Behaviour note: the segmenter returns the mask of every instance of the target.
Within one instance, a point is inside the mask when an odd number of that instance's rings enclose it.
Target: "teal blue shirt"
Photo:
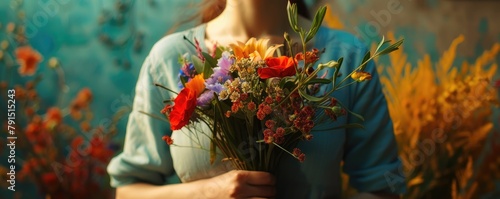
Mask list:
[[[298,147],[306,154],[306,161],[301,163],[290,157],[285,157],[281,162],[277,177],[278,198],[338,198],[341,193],[340,169],[350,175],[350,184],[360,192],[380,191],[399,194],[405,191],[404,177],[402,177],[402,165],[398,158],[397,149],[392,124],[376,70],[375,65],[371,62],[366,69],[374,75],[372,81],[351,85],[333,95],[351,110],[364,116],[364,129],[346,129],[331,131],[313,130],[314,140],[301,142]],[[164,105],[162,101],[171,97],[168,91],[157,88],[152,83],[159,83],[170,88],[178,88],[178,77],[180,66],[177,61],[179,56],[187,52],[195,54],[194,48],[183,39],[183,35],[190,39],[197,38],[205,49],[204,42],[206,25],[203,24],[192,29],[166,36],[155,44],[143,65],[138,79],[132,112],[129,117],[123,153],[112,159],[108,167],[112,186],[116,187],[138,182],[144,182],[159,185],[179,182],[177,178],[184,182],[206,178],[221,174],[230,169],[229,165],[219,161],[213,165],[209,165],[209,153],[201,148],[208,148],[208,139],[203,136],[191,139],[202,132],[210,132],[205,126],[198,126],[195,131],[182,130],[171,132],[168,123],[143,114],[138,111],[156,114],[162,118],[160,111]],[[330,60],[345,57],[341,75],[346,76],[360,63],[367,50],[366,46],[351,34],[322,27],[317,34],[314,47],[325,50],[318,63],[325,63]],[[338,126],[348,123],[358,122],[355,117],[347,115],[339,118],[336,122],[320,124],[316,128]],[[161,139],[163,135],[171,135],[176,145],[191,147],[181,147],[169,146]],[[340,161],[345,162],[342,169]]]

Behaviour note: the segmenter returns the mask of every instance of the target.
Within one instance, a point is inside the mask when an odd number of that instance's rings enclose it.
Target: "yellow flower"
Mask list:
[[[372,77],[370,73],[363,71],[356,71],[351,74],[351,79],[352,77],[355,81],[359,82],[368,81],[366,80],[371,80]]]
[[[258,60],[262,60],[269,57],[273,56],[274,52],[280,47],[284,45],[275,45],[268,48],[269,39],[261,39],[257,40],[256,38],[250,38],[246,43],[238,42],[235,44],[230,44],[235,56],[239,59],[244,58],[249,58]]]
[[[200,75],[196,75],[195,77],[185,84],[185,87],[193,90],[196,92],[196,96],[198,96],[202,94],[205,89],[205,81],[203,77],[203,74],[198,74]]]

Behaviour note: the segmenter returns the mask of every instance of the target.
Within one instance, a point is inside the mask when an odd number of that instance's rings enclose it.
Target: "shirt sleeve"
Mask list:
[[[352,88],[351,93],[351,101],[349,109],[364,116],[364,122],[358,120],[353,116],[348,116],[348,123],[363,123],[364,129],[355,128],[347,130],[344,157],[344,170],[350,177],[350,184],[360,192],[372,192],[379,191],[387,193],[401,194],[405,192],[405,180],[401,173],[402,169],[402,164],[398,157],[398,150],[393,131],[393,125],[389,113],[386,100],[381,87],[375,64],[372,60],[367,66],[365,71],[372,73],[372,80],[355,84]],[[359,63],[355,67],[361,62],[367,50],[364,45],[359,45],[363,47],[355,49],[359,51],[352,54],[353,63]]]
[[[133,106],[133,110],[129,116],[123,152],[112,159],[107,169],[111,179],[111,186],[117,187],[138,182],[142,182],[159,185],[177,182],[168,145],[162,140],[162,136],[171,134],[168,122],[157,119],[140,112],[144,112],[162,117],[164,117],[160,112],[163,107],[162,101],[166,99],[167,95],[153,84],[160,79],[152,74],[158,74],[158,65],[167,63],[157,61],[149,56],[145,61],[141,69],[135,90],[135,96]]]

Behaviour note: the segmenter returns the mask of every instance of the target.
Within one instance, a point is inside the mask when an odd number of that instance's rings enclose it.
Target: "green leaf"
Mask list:
[[[371,57],[371,54],[369,50],[365,55],[361,63],[363,64],[361,65],[359,70],[362,71],[364,71],[368,63],[368,61]]]
[[[308,100],[312,102],[320,102],[324,100],[325,98],[326,97],[321,97],[321,98],[313,96],[312,96],[308,94],[304,91],[302,89],[298,89],[300,95]]]
[[[218,58],[222,57],[222,54],[224,50],[222,47],[218,47],[216,48],[215,57]]]
[[[379,51],[378,55],[383,55],[388,54],[394,51],[399,49],[399,48],[402,44],[404,41],[404,39],[402,39],[397,42],[391,45],[380,52]]]
[[[184,85],[188,82],[187,81],[186,79],[188,79],[184,77],[180,77],[181,84],[182,84],[184,88],[186,86]]]
[[[361,115],[353,112],[347,109],[346,109],[349,113],[353,115],[362,121],[364,121],[364,117]]]
[[[313,79],[312,79],[306,83],[306,85],[309,84],[317,84],[315,83],[324,84],[328,84],[332,82],[333,81],[329,79],[319,78],[315,78]]]
[[[217,67],[217,62],[212,56],[205,52],[202,52],[202,54],[205,59],[204,70],[203,75],[204,73],[204,79],[206,79],[210,77],[213,73],[213,68]]]
[[[336,80],[340,71],[340,69],[342,65],[343,61],[343,57],[342,57],[340,58],[339,58],[337,62],[338,62],[338,65],[335,69],[335,70],[334,74],[332,78],[333,88],[335,88]]]
[[[295,85],[296,77],[285,77],[280,80],[280,88],[288,88],[289,84],[292,88]]]
[[[385,36],[383,36],[381,41],[379,43],[375,51],[376,52],[378,52],[382,46],[386,43],[390,42],[391,41],[386,41],[385,38]]]
[[[206,79],[207,79],[214,73],[213,70],[208,61],[205,61],[203,74],[203,78]]]
[[[298,24],[298,20],[297,5],[295,3],[293,4],[290,3],[290,0],[287,5],[287,11],[289,22],[291,27],[295,32],[299,32]]]
[[[211,67],[213,68],[217,67],[217,62],[212,56],[205,52],[202,52],[203,57],[205,58],[205,62],[208,62]]]
[[[325,16],[327,8],[325,7],[327,6],[321,6],[316,13],[312,23],[312,26],[310,30],[308,31],[305,42],[307,42],[311,40],[316,34],[319,29],[320,28]]]
[[[336,102],[340,104],[340,106],[344,107],[345,110],[350,114],[351,114],[356,117],[362,121],[364,121],[364,117],[361,115],[354,112],[353,112],[345,107],[340,101]]]
[[[200,74],[204,72],[204,64],[201,59],[194,55],[191,55],[191,59],[195,69],[198,74]]]

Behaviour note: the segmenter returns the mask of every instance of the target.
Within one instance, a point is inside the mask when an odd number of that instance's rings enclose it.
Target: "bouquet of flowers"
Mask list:
[[[287,7],[289,21],[292,28],[300,37],[303,48],[301,52],[293,52],[289,35],[284,33],[288,52],[279,52],[281,45],[267,46],[269,40],[252,38],[248,42],[232,44],[228,47],[217,47],[214,53],[210,54],[202,51],[197,40],[191,43],[197,50],[197,55],[185,55],[180,58],[182,64],[179,83],[182,89],[178,93],[161,85],[157,85],[177,95],[174,100],[166,100],[167,104],[162,111],[168,118],[172,130],[178,130],[182,128],[190,128],[197,123],[203,123],[210,127],[211,133],[199,132],[210,138],[210,162],[214,162],[217,154],[216,149],[220,150],[224,156],[222,161],[230,161],[235,169],[266,171],[273,172],[277,166],[282,155],[289,154],[301,162],[305,160],[305,156],[297,146],[298,141],[314,139],[311,131],[317,124],[329,120],[335,121],[338,117],[348,114],[363,118],[345,107],[330,94],[354,83],[370,80],[372,75],[364,71],[366,64],[374,58],[397,50],[403,41],[397,42],[385,48],[381,47],[390,41],[382,40],[374,54],[367,53],[361,65],[340,81],[337,78],[343,59],[333,60],[326,63],[316,63],[323,51],[317,49],[307,50],[306,45],[315,35],[320,27],[326,12],[326,7],[322,7],[316,12],[311,29],[307,30],[298,27],[297,6],[289,3]],[[242,142],[259,149],[255,151],[243,152],[237,148]],[[348,124],[337,128],[363,127],[359,124]],[[164,136],[163,139],[170,145],[175,143],[170,136]],[[275,52],[280,55],[275,57]]]

